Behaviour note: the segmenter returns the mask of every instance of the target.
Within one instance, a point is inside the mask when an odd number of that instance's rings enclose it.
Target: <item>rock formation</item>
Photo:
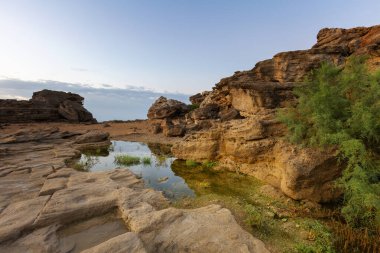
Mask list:
[[[186,113],[190,112],[189,106],[179,101],[172,99],[168,99],[162,96],[157,99],[149,109],[147,116],[149,120],[156,120],[152,125],[152,133],[159,133],[163,132],[165,136],[172,137],[184,136],[186,130],[182,119]]]
[[[277,108],[292,106],[297,102],[292,91],[295,86],[300,85],[308,73],[325,61],[343,66],[347,58],[352,55],[366,55],[369,68],[376,69],[380,67],[380,26],[348,29],[322,29],[317,36],[317,42],[311,49],[278,53],[271,59],[257,63],[253,69],[246,71],[237,71],[233,76],[224,78],[214,87],[212,91],[194,95],[189,100],[199,107],[185,116],[187,134],[184,139],[173,146],[172,151],[177,158],[201,161],[218,160],[220,166],[255,176],[279,188],[286,194],[295,199],[307,199],[319,202],[333,201],[340,193],[333,186],[334,180],[340,176],[341,168],[336,161],[333,150],[325,150],[301,149],[286,142],[283,137],[286,130],[276,119],[275,114]]]
[[[255,238],[239,226],[230,211],[217,205],[212,205],[197,209],[187,210],[167,208],[168,203],[161,193],[150,189],[145,189],[142,181],[126,168],[121,168],[104,172],[81,172],[70,168],[68,161],[80,155],[79,149],[102,147],[110,144],[108,133],[100,131],[80,132],[63,132],[56,128],[33,129],[27,128],[5,134],[0,132],[0,252],[40,252],[44,253],[93,252],[232,252],[251,252],[264,253],[269,252],[261,241]]]
[[[84,108],[83,103],[84,98],[77,94],[58,91],[43,90],[38,92],[34,92],[32,97],[29,101],[5,100],[0,100],[0,123],[32,122],[60,121],[79,122],[96,122],[91,113]]]

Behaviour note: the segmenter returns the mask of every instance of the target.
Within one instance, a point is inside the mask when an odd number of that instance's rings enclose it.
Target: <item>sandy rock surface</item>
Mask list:
[[[91,133],[62,131],[43,127],[34,131],[8,131],[0,136],[0,252],[154,252],[268,252],[263,243],[242,229],[228,210],[215,205],[192,210],[181,210],[167,207],[168,203],[161,193],[143,187],[143,182],[125,168],[102,172],[79,172],[67,166],[67,161],[79,155],[78,147],[83,148],[83,144],[107,143],[108,134],[97,130]]]

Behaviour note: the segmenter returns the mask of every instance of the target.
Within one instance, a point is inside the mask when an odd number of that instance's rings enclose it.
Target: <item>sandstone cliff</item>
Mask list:
[[[84,108],[83,103],[84,98],[77,94],[59,91],[43,90],[38,92],[34,92],[32,97],[29,101],[6,100],[0,99],[0,123],[32,122],[57,121],[84,122],[96,122],[91,113]]]
[[[271,59],[257,63],[253,69],[246,71],[237,71],[233,76],[222,79],[210,92],[206,92],[192,96],[190,101],[198,107],[185,116],[187,134],[182,141],[173,146],[172,150],[175,156],[181,159],[189,159],[198,161],[219,160],[219,166],[255,176],[279,188],[286,194],[295,199],[307,199],[319,202],[330,201],[340,195],[334,187],[334,180],[340,176],[341,170],[334,157],[334,150],[323,150],[301,149],[286,142],[283,137],[286,130],[276,119],[275,114],[277,108],[288,107],[294,105],[296,100],[292,92],[294,86],[301,84],[307,74],[326,60],[338,65],[344,65],[347,58],[352,55],[366,55],[369,68],[376,69],[380,67],[380,26],[346,29],[322,29],[317,36],[317,43],[309,50],[290,51],[277,54]]]

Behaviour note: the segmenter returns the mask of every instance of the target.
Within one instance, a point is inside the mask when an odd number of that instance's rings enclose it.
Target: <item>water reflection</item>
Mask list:
[[[194,192],[188,186],[183,178],[175,175],[171,168],[171,166],[175,158],[170,156],[170,147],[165,145],[153,144],[147,144],[135,142],[117,141],[112,141],[112,145],[106,149],[90,150],[82,153],[79,163],[84,165],[84,169],[90,171],[103,171],[113,169],[118,166],[115,162],[115,156],[120,155],[127,155],[141,157],[150,157],[151,163],[149,164],[140,164],[128,166],[131,171],[144,179],[146,186],[163,192],[169,199],[178,199],[184,197],[191,197],[195,196]]]

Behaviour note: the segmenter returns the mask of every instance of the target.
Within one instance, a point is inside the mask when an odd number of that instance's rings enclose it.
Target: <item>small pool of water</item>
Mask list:
[[[194,197],[195,195],[194,191],[190,188],[182,177],[176,175],[171,168],[174,158],[170,156],[170,149],[169,147],[156,144],[146,144],[137,142],[117,141],[112,141],[112,145],[107,149],[87,151],[82,154],[79,163],[84,165],[84,169],[90,171],[102,171],[111,170],[118,167],[126,167],[144,180],[146,186],[163,192],[165,196],[171,199],[179,199],[185,197]],[[124,166],[116,164],[115,157],[119,155],[128,155],[141,158],[150,158],[150,164],[140,164]]]
[[[112,141],[112,145],[107,149],[87,151],[82,154],[79,163],[84,165],[84,169],[88,171],[102,171],[111,170],[118,167],[124,167],[129,169],[144,180],[146,186],[163,192],[166,197],[172,200],[178,200],[187,197],[197,197],[207,195],[227,196],[242,199],[248,202],[254,202],[254,197],[252,194],[263,184],[255,178],[238,173],[220,170],[218,172],[206,164],[198,164],[192,165],[171,156],[169,146],[158,144],[146,144],[137,142],[117,141]],[[150,158],[150,164],[145,164],[128,165],[122,166],[118,165],[114,158],[119,155],[127,155],[142,158]]]

